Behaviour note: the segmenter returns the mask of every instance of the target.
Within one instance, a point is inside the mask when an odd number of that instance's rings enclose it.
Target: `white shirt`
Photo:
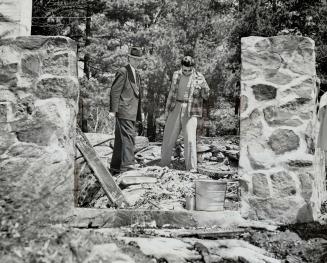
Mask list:
[[[177,99],[180,100],[186,100],[188,99],[189,91],[189,87],[188,85],[191,75],[186,76],[182,74],[180,78],[180,80],[177,95]]]
[[[133,75],[135,82],[136,83],[137,83],[136,76],[136,72],[134,67],[130,64],[130,66],[132,70]]]

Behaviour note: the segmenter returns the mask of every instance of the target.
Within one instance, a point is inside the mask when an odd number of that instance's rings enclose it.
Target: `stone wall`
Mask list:
[[[77,101],[79,93],[76,64],[76,43],[66,37],[57,37],[31,36],[0,40],[0,198],[7,214],[31,223],[40,222],[47,222],[51,219],[56,219],[70,212],[74,205],[73,193],[74,175],[74,142],[76,125]]]
[[[20,36],[29,36],[31,33],[32,9],[32,0],[0,0],[0,38],[10,38]]]
[[[242,191],[242,214],[253,219],[265,219],[283,223],[290,223],[316,220],[321,204],[321,198],[324,194],[323,182],[325,177],[324,170],[314,166],[322,164],[315,158],[316,110],[315,99],[317,95],[316,81],[314,43],[310,38],[291,36],[279,36],[270,38],[256,37],[242,38],[241,106],[240,141],[240,162],[239,173],[241,177]]]

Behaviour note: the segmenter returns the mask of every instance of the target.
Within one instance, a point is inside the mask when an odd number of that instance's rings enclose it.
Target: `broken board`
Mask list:
[[[120,207],[124,203],[126,203],[126,201],[121,190],[116,183],[108,170],[97,155],[94,149],[88,140],[83,132],[78,127],[77,129],[76,146],[79,150],[92,170],[95,176],[98,180],[100,184],[112,205]]]

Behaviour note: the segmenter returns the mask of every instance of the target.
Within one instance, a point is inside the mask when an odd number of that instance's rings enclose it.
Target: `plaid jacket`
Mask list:
[[[189,92],[188,97],[188,112],[189,116],[202,117],[202,111],[203,99],[208,99],[209,95],[209,87],[203,75],[200,73],[193,70],[188,83],[188,88]],[[176,104],[178,89],[180,80],[182,73],[181,69],[174,72],[170,89],[167,100],[165,111],[165,116],[167,117],[169,112],[173,110]]]

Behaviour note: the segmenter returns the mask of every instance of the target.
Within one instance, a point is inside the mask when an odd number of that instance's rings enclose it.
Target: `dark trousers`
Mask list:
[[[114,148],[111,162],[110,169],[117,172],[122,171],[127,171],[128,167],[135,164],[134,145],[135,147],[135,122],[130,120],[118,118],[116,116],[115,135]]]

